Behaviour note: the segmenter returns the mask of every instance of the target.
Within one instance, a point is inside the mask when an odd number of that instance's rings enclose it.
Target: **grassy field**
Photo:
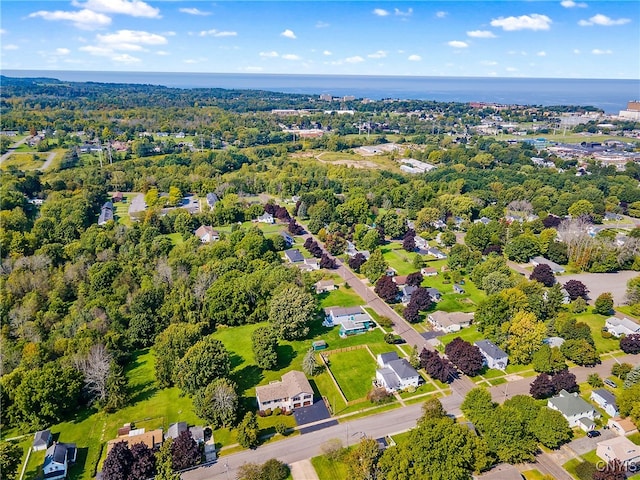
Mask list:
[[[546,476],[537,470],[533,469],[535,470],[529,470],[522,472],[522,474],[526,480],[544,480],[550,477]]]
[[[482,334],[477,329],[475,326],[471,325],[470,327],[464,328],[457,332],[453,332],[440,337],[439,338],[441,344],[445,346],[453,340],[454,338],[459,337],[468,342],[472,344],[480,339],[484,338]]]
[[[340,285],[338,288],[332,291],[323,293],[318,296],[320,300],[320,306],[324,308],[336,306],[345,307],[349,307],[363,305],[365,304],[364,300],[352,289],[348,288],[344,285]]]
[[[606,316],[590,313],[586,313],[576,316],[577,321],[586,323],[590,327],[593,339],[595,343],[596,350],[601,354],[619,349],[619,339],[613,338],[603,338],[601,334],[602,328],[605,324]]]
[[[311,459],[311,462],[319,478],[323,480],[328,479],[340,480],[348,478],[348,471],[346,463],[338,460],[334,461],[329,460],[326,456],[322,455]]]
[[[415,257],[420,254],[407,252],[403,249],[401,244],[397,242],[393,242],[380,247],[382,253],[385,260],[391,268],[395,269],[398,275],[406,275],[418,271],[413,265]]]
[[[46,159],[47,153],[35,153],[17,152],[10,155],[2,164],[2,169],[8,169],[15,168],[21,170],[34,170],[42,166]]]
[[[348,401],[356,400],[365,397],[372,387],[371,381],[375,377],[376,365],[375,361],[366,349],[359,349],[350,351],[331,354],[329,358],[329,367]]]

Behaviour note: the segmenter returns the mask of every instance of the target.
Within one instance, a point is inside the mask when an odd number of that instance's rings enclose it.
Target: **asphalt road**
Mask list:
[[[32,137],[28,136],[16,142],[12,145],[9,148],[7,152],[0,156],[0,165],[13,154],[16,149]]]

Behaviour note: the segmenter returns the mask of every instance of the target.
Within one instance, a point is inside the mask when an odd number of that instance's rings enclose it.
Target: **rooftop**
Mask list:
[[[256,387],[256,394],[261,402],[284,399],[289,398],[301,393],[313,393],[313,389],[303,372],[294,370],[284,374],[281,381],[272,382],[266,385]]]

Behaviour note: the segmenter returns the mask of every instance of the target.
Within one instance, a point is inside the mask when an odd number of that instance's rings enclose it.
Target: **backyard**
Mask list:
[[[365,397],[372,387],[372,381],[375,377],[376,368],[376,364],[375,360],[366,348],[334,353],[329,356],[329,367],[332,373],[348,401],[358,400]]]

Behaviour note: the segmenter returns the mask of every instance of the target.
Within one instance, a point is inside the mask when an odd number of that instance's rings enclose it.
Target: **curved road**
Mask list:
[[[9,147],[8,151],[1,155],[0,158],[0,165],[11,156],[19,146],[23,144],[29,140],[32,137],[28,136],[16,142],[10,147]]]

